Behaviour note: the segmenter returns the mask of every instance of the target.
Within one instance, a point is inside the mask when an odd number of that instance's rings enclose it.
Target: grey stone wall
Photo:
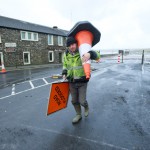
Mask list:
[[[52,36],[54,37],[54,45],[50,46],[49,44],[48,46],[48,35],[43,33],[38,33],[38,41],[29,41],[21,40],[21,35],[20,30],[10,29],[4,28],[0,28],[0,31],[2,43],[0,43],[0,52],[3,52],[5,66],[19,66],[24,65],[23,60],[23,52],[30,52],[31,61],[31,65],[46,64],[51,63],[60,63],[59,57],[59,53],[63,53],[64,52],[66,48],[65,45],[66,39],[67,38],[63,37],[63,46],[58,46],[58,40],[56,35]],[[15,48],[16,50],[16,52],[6,52],[5,49],[5,43],[16,43],[17,47]],[[49,62],[48,57],[48,51],[54,51],[54,62]]]

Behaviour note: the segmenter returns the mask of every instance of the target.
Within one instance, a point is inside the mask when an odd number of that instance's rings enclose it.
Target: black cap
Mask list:
[[[66,43],[67,48],[68,47],[72,44],[77,43],[76,39],[75,38],[71,36],[72,37],[68,37]]]

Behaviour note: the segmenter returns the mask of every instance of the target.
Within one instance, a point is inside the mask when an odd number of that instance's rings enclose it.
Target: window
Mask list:
[[[59,46],[63,46],[63,37],[62,36],[58,36],[58,44]]]
[[[33,39],[31,38],[31,34],[32,33],[28,32],[28,40],[29,40]]]
[[[25,40],[34,41],[38,41],[38,33],[29,32],[23,31],[21,31],[21,40]]]
[[[32,33],[28,32],[28,40],[31,40],[31,34]]]
[[[38,34],[37,33],[33,33],[33,39],[36,41],[38,41]]]
[[[1,34],[0,37],[0,43],[2,43],[1,38]]]
[[[53,45],[53,35],[48,35],[48,45]]]
[[[26,32],[21,32],[21,39],[24,40],[26,39]]]
[[[53,62],[54,60],[54,52],[53,51],[49,51],[48,54],[48,56],[49,62]]]

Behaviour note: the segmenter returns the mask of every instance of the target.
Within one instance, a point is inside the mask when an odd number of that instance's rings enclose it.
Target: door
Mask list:
[[[26,65],[31,64],[30,57],[30,52],[23,52],[23,59],[24,65]]]
[[[1,51],[0,53],[0,66],[2,66],[2,62],[3,58],[2,59],[3,55]]]
[[[63,52],[62,55],[62,62],[63,64],[65,52]]]
[[[49,51],[48,54],[48,58],[49,62],[54,62],[54,52],[53,51]]]
[[[62,53],[59,53],[59,63],[62,63]]]

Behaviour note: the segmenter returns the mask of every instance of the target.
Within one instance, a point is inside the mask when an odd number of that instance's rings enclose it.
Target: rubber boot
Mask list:
[[[84,114],[86,118],[89,114],[89,107],[87,107],[89,106],[85,107],[85,111]]]
[[[72,123],[75,124],[79,122],[82,118],[81,111],[81,106],[79,105],[74,105],[75,110],[76,112],[76,116],[73,118]]]

